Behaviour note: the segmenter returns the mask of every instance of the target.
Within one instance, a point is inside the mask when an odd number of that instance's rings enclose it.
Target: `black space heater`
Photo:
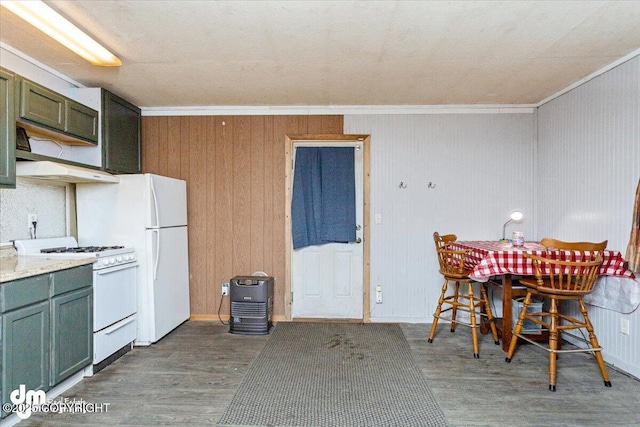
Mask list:
[[[229,333],[263,335],[268,333],[272,323],[271,321],[273,305],[274,283],[273,277],[259,276],[236,276],[230,280],[230,310]]]

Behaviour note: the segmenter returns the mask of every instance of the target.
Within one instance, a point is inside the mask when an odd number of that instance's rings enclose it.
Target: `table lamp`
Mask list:
[[[513,211],[510,216],[510,218],[503,226],[503,232],[502,241],[505,241],[505,234],[506,226],[511,223],[514,222],[518,222],[522,220],[524,216],[522,212],[518,211]]]

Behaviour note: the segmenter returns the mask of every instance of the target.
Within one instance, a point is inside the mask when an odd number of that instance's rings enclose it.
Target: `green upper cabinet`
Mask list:
[[[0,108],[0,188],[15,188],[15,151],[16,137],[15,114],[14,87],[15,75],[6,69],[0,68],[0,100],[2,104],[2,108]]]
[[[98,142],[98,112],[77,102],[70,100],[65,100],[65,127],[64,131],[69,134],[95,142]]]
[[[37,133],[40,128],[47,134],[53,132],[60,134],[60,140],[66,143],[81,143],[86,142],[97,145],[98,141],[98,111],[92,109],[27,79],[19,78],[19,116],[16,120],[27,125],[28,129]]]
[[[26,79],[20,79],[20,118],[25,119],[36,124],[42,125],[53,129],[63,131],[65,126],[65,97]]]
[[[102,89],[102,136],[103,166],[105,170],[115,173],[141,173],[141,110],[129,102],[106,90]]]

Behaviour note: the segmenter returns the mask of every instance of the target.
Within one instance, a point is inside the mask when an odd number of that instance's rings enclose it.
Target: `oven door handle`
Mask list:
[[[109,335],[125,326],[126,325],[136,320],[136,316],[132,316],[130,319],[123,323],[120,323],[116,324],[109,328],[104,330],[105,335]]]
[[[103,275],[108,274],[122,270],[129,268],[137,267],[139,265],[136,263],[128,263],[126,264],[125,264],[113,267],[107,268],[100,270],[96,270],[97,275]]]

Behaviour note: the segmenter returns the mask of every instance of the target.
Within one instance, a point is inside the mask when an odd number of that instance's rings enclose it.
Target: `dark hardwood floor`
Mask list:
[[[452,426],[598,426],[603,425],[640,426],[640,381],[609,368],[613,388],[605,388],[596,364],[592,357],[582,353],[564,355],[559,359],[557,393],[548,392],[547,354],[530,345],[520,345],[510,365],[504,362],[505,353],[486,335],[481,336],[480,360],[473,358],[469,329],[460,327],[453,335],[445,325],[440,327],[432,345],[426,342],[430,325],[404,324],[403,330],[412,349],[415,360],[426,376],[437,400]],[[215,425],[230,401],[245,372],[266,343],[268,336],[229,335],[227,327],[215,322],[192,321],[186,323],[159,342],[148,348],[136,348],[91,378],[86,378],[63,395],[68,399],[82,399],[91,403],[109,403],[108,412],[79,414],[35,414],[18,426],[120,425],[137,426],[178,426]]]

